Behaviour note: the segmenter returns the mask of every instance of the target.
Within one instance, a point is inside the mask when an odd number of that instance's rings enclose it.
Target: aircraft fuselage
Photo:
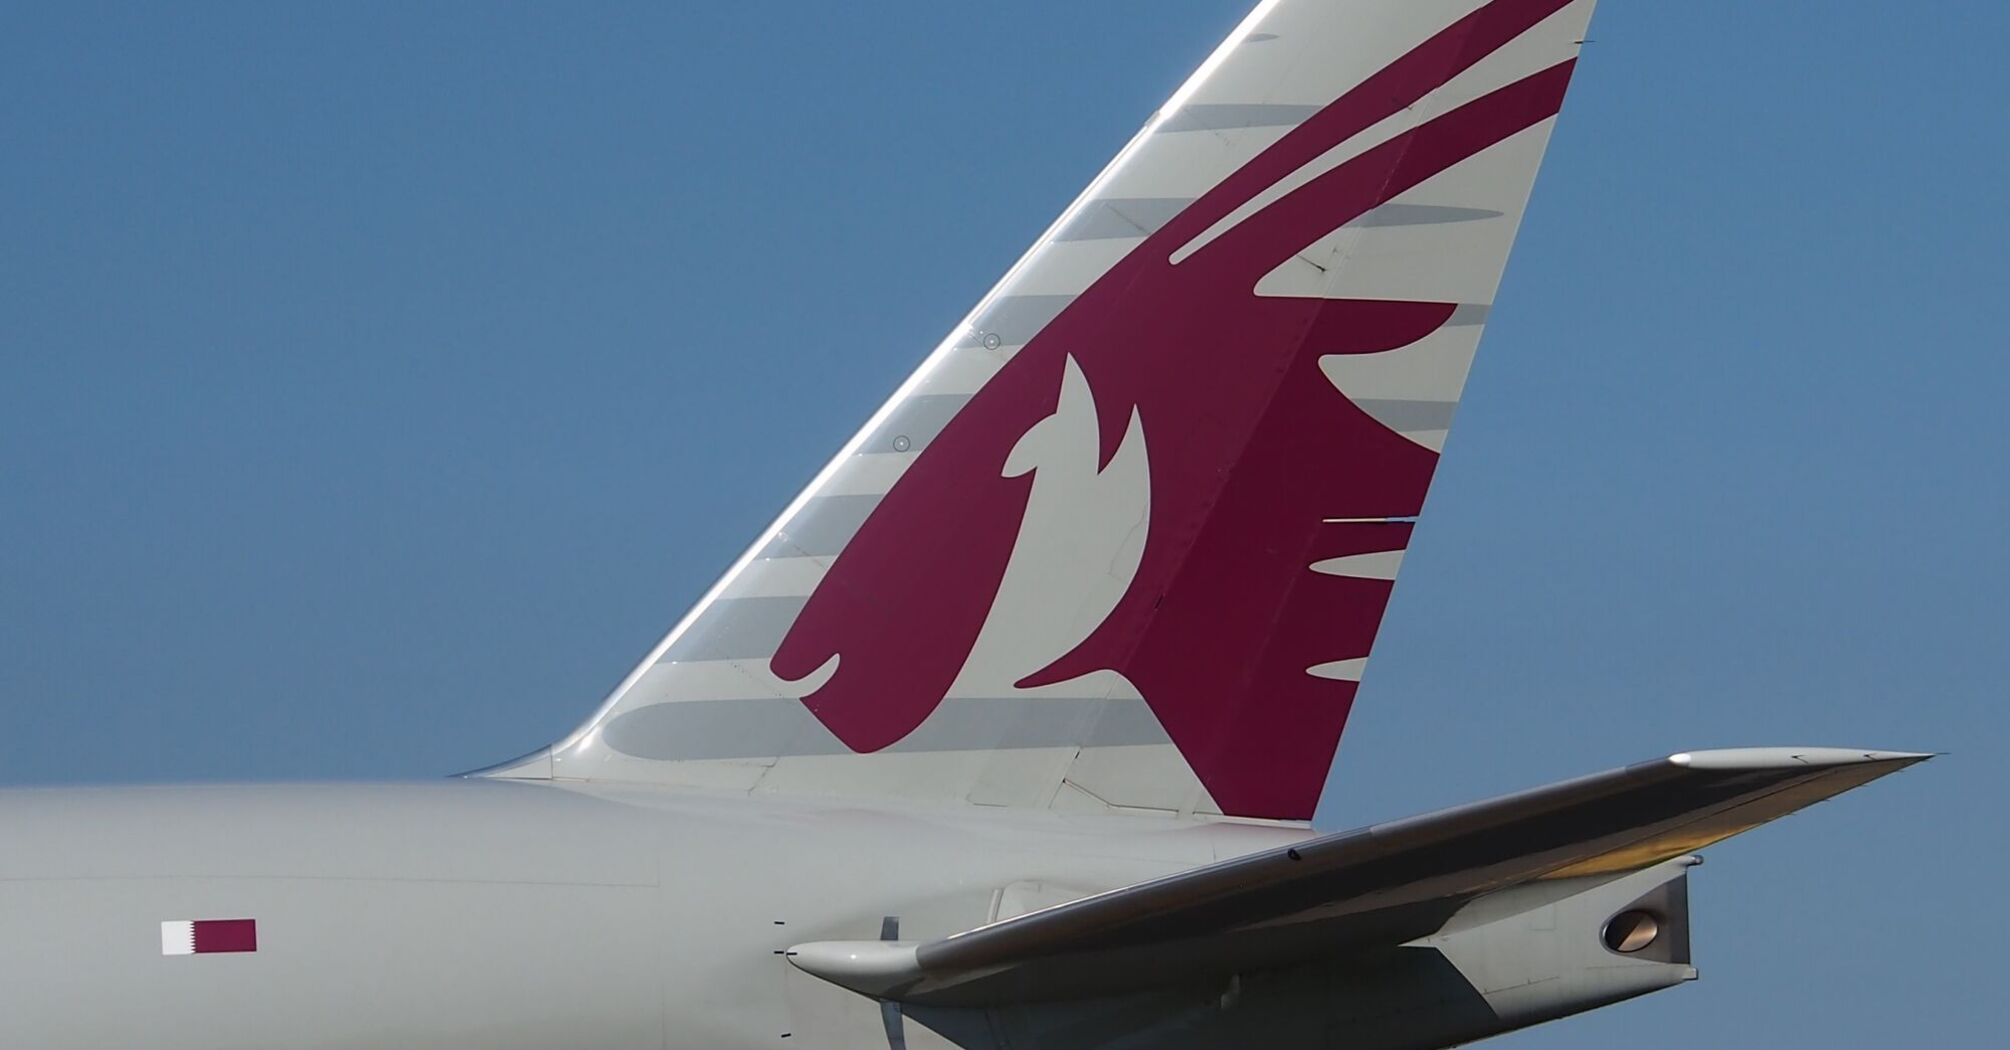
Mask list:
[[[1181,1046],[1202,1035],[1430,1046],[1451,1037],[1411,1018],[1396,1041],[1365,1039],[1376,1027],[1331,1028],[1349,992],[1384,1015],[1408,993],[1437,1004],[1451,987],[1465,1010],[1440,1009],[1468,1037],[1517,1026],[1427,948],[1238,976],[1203,987],[996,1009],[890,1008],[797,970],[783,953],[801,942],[936,938],[1041,907],[1308,837],[1300,827],[933,807],[876,808],[627,788],[603,790],[484,781],[434,783],[19,790],[0,793],[0,945],[0,1045],[45,1048],[407,1047],[422,1050],[573,1047],[737,1047],[854,1045],[898,1027],[907,1046],[1067,1045],[1069,1035],[1140,1013],[1180,1021],[1156,1045]],[[1591,988],[1576,1009],[1680,982],[1694,971],[1633,966],[1619,989]],[[183,924],[228,923],[233,937],[194,947]]]

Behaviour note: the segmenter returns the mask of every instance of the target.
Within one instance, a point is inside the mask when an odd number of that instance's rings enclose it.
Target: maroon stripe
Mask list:
[[[1281,179],[1351,137],[1419,101],[1566,6],[1571,0],[1494,0],[1436,34],[1354,87],[1279,140],[1257,161],[1230,175],[1167,226],[1163,238],[1185,243]]]
[[[1348,222],[1513,135],[1558,115],[1576,60],[1569,59],[1471,101],[1354,158],[1300,186],[1208,243],[1188,261],[1196,265],[1228,265],[1237,271],[1233,279],[1255,281],[1278,264]]]
[[[198,920],[193,923],[194,952],[198,954],[214,953],[253,952],[257,950],[256,920],[251,919],[232,919],[228,920]]]

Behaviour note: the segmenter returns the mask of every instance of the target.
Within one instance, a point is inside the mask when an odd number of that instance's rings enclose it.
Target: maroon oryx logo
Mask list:
[[[1139,690],[1216,801],[1230,814],[1309,817],[1356,685],[1306,673],[1309,667],[1367,654],[1389,592],[1388,582],[1321,575],[1307,568],[1319,560],[1403,547],[1408,526],[1346,522],[1417,514],[1437,456],[1390,431],[1339,394],[1317,366],[1321,355],[1376,353],[1414,344],[1447,322],[1456,304],[1258,297],[1256,282],[1299,251],[1420,182],[1559,112],[1573,62],[1551,66],[1372,147],[1218,230],[1217,224],[1334,146],[1411,105],[1559,9],[1566,0],[1494,0],[1367,79],[1208,192],[1097,280],[997,373],[919,456],[842,552],[771,659],[774,673],[795,682],[839,662],[802,702],[854,751],[880,750],[914,730],[942,700],[976,644],[1021,531],[1034,476],[1006,468],[1016,443],[1055,409],[1071,358],[1093,393],[1104,466],[1139,420],[1149,463],[1149,527],[1136,573],[1112,612],[1078,646],[1016,683],[1024,688],[1118,670]]]

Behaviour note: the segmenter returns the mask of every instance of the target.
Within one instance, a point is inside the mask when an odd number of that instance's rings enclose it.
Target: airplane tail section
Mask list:
[[[1305,820],[1317,802],[1574,65],[1594,0],[1266,0],[1225,42],[589,720],[570,737],[493,775],[687,784],[757,792],[911,797],[1007,806],[1115,809]]]

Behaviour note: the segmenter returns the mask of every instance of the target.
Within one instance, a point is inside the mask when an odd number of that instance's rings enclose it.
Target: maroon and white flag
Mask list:
[[[218,920],[174,920],[161,922],[161,946],[163,955],[184,955],[218,953],[253,952],[257,950],[256,920],[252,919],[222,919]]]

